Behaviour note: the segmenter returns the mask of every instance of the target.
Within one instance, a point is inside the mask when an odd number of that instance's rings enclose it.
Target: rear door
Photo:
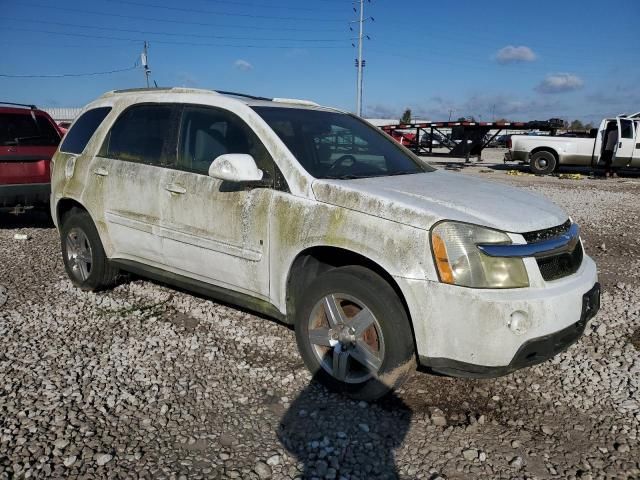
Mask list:
[[[172,104],[160,104],[150,103],[131,106],[122,113],[114,123],[104,141],[98,159],[101,163],[92,173],[103,178],[104,190],[102,205],[107,231],[113,247],[113,257],[143,262],[153,265],[163,265],[161,228],[162,206],[161,198],[167,193],[164,189],[169,182],[166,178],[167,166],[175,163],[177,107]]]
[[[633,120],[626,118],[617,118],[618,136],[618,144],[614,155],[613,164],[614,167],[625,167],[630,165],[635,145],[635,141],[634,124]]]
[[[50,182],[50,161],[61,139],[60,132],[48,116],[41,112],[30,109],[12,109],[0,113],[0,184],[45,184]]]

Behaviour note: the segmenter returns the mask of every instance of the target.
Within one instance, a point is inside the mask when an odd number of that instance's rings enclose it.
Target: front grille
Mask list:
[[[541,241],[560,236],[568,231],[571,225],[571,221],[567,220],[566,222],[559,226],[553,227],[546,229],[528,232],[522,234],[527,243],[533,243]]]
[[[541,274],[545,281],[550,281],[559,279],[570,275],[578,271],[583,259],[583,250],[580,242],[578,242],[574,248],[573,252],[556,255],[550,257],[537,259],[537,261]]]
[[[545,281],[550,281],[559,279],[570,275],[576,272],[581,265],[583,258],[583,250],[579,241],[573,250],[574,251],[537,259],[537,261],[541,274]],[[555,238],[567,233],[571,226],[571,221],[567,220],[566,222],[560,225],[546,229],[528,232],[522,234],[527,243],[535,243]]]

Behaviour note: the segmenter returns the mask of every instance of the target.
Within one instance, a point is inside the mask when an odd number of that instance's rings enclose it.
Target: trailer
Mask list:
[[[545,132],[554,136],[558,129],[563,128],[563,121],[557,118],[553,118],[545,121],[511,122],[490,122],[458,121],[428,122],[380,126],[382,130],[396,139],[402,138],[404,145],[418,155],[424,155],[463,158],[468,162],[471,157],[477,157],[478,161],[482,160],[482,150],[488,146],[502,131],[526,131],[535,130]],[[434,138],[441,138],[447,140],[438,142],[440,147],[446,148],[449,152],[433,152]],[[447,136],[442,129],[451,129],[451,135]],[[420,140],[426,136],[430,140],[424,143]],[[411,142],[403,141],[407,138],[411,138]],[[409,137],[408,132],[412,133],[411,137]]]

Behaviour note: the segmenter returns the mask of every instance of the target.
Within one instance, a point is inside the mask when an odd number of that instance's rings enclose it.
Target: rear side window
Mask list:
[[[32,111],[26,111],[23,113],[0,113],[0,145],[9,146],[57,146],[60,141],[60,134],[47,118]]]
[[[77,154],[81,154],[98,127],[111,110],[111,107],[100,107],[88,111],[82,114],[75,123],[71,129],[66,135],[60,149],[63,152]]]
[[[163,166],[175,164],[175,151],[174,128],[172,128],[176,120],[175,109],[172,105],[152,104],[135,105],[124,111],[114,124],[105,140],[100,153],[101,156],[115,159]],[[174,146],[172,154],[170,145]]]

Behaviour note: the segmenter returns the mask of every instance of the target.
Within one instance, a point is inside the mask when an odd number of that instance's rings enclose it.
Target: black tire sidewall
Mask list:
[[[549,174],[553,172],[557,165],[557,161],[555,156],[553,153],[546,151],[535,152],[531,157],[530,164],[530,168],[534,174],[543,175]],[[536,165],[538,159],[543,158],[547,161],[547,166],[544,168],[538,168]]]
[[[304,362],[315,378],[334,391],[338,391],[356,399],[373,400],[379,398],[401,383],[409,372],[415,368],[415,356],[412,332],[404,306],[391,286],[377,274],[363,267],[352,266],[332,269],[315,279],[306,289],[297,303],[295,328],[298,347]],[[338,381],[323,369],[315,355],[308,339],[308,320],[314,307],[319,300],[330,293],[344,293],[356,297],[368,307],[379,321],[385,344],[385,357],[378,376],[358,384],[350,384]]]
[[[76,210],[71,212],[64,220],[61,230],[61,247],[65,269],[68,276],[74,285],[84,290],[96,290],[103,287],[103,280],[105,276],[107,264],[106,256],[97,230],[89,214],[85,212]],[[75,228],[83,231],[87,238],[91,247],[92,263],[91,271],[87,279],[83,281],[76,278],[72,271],[67,259],[67,252],[66,239],[69,231]]]

